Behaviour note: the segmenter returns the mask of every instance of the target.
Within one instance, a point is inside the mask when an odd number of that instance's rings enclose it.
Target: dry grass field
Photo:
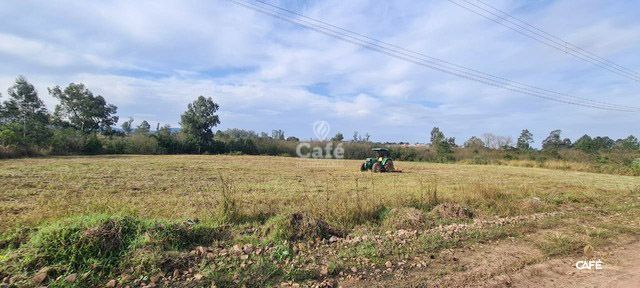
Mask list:
[[[402,173],[376,174],[358,171],[359,160],[310,160],[280,157],[240,156],[186,156],[115,156],[59,157],[0,161],[0,220],[1,240],[0,275],[5,283],[17,286],[36,286],[46,284],[53,287],[105,285],[212,286],[267,286],[295,282],[310,286],[331,286],[338,282],[357,285],[358,281],[382,281],[419,273],[431,281],[443,280],[464,270],[443,260],[449,251],[509,240],[536,251],[522,266],[552,258],[602,251],[618,239],[637,236],[640,217],[640,177],[518,167],[397,162],[396,166]]]

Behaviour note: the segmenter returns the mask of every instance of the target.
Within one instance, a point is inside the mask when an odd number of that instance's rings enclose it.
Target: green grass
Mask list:
[[[89,278],[83,280],[87,284],[98,284],[101,277],[112,276],[113,271],[139,268],[146,271],[157,263],[147,258],[155,258],[154,251],[177,250],[185,250],[200,245],[211,245],[214,241],[226,239],[226,232],[222,228],[196,224],[173,223],[144,220],[129,216],[117,216],[97,215],[76,217],[42,225],[29,234],[21,238],[21,242],[5,247],[0,268],[0,274],[32,274],[44,267],[52,268],[49,277],[53,279],[61,275],[90,273]],[[142,255],[140,251],[150,251]]]
[[[585,247],[586,243],[575,235],[551,234],[553,235],[547,235],[544,240],[538,243],[539,247],[545,255],[550,256],[565,256],[579,253]]]

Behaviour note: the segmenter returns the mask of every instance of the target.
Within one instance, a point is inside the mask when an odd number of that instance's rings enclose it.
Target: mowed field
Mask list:
[[[421,273],[429,281],[456,281],[446,278],[464,270],[439,258],[440,253],[504,240],[521,241],[521,248],[536,251],[521,267],[555,257],[596,253],[624,238],[637,237],[640,215],[640,177],[518,167],[397,162],[396,166],[402,173],[377,174],[359,171],[359,160],[311,160],[285,157],[182,155],[178,156],[111,156],[59,157],[0,161],[0,229],[3,234],[0,276],[8,283],[66,285],[65,276],[95,270],[95,265],[105,265],[104,271],[72,282],[79,286],[112,279],[123,285],[136,279],[148,285],[155,274],[157,285],[174,286],[201,283],[233,286],[298,282],[308,285],[332,285],[333,281],[358,285],[359,281],[388,281]],[[117,242],[119,251],[103,263],[99,253],[93,267],[85,260],[67,265],[65,255],[26,261],[24,253],[59,249],[43,242],[53,227],[73,226],[80,239],[104,223],[122,223],[123,219],[135,219],[136,231],[147,239]],[[225,236],[203,241],[187,240],[152,250],[151,263],[127,262],[122,259],[148,245],[152,223],[176,224],[185,222],[226,231]],[[194,254],[192,248],[207,247],[202,258],[189,262],[191,267],[164,266],[167,251]],[[45,279],[31,279],[50,266],[58,267],[45,273]],[[229,260],[233,251],[250,256]]]

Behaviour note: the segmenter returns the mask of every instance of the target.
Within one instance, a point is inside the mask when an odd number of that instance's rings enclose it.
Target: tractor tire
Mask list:
[[[366,167],[366,163],[362,163],[360,167],[360,171],[364,171],[367,170]]]
[[[381,172],[383,167],[382,166],[380,162],[375,162],[372,167],[372,172],[376,173]]]
[[[384,172],[393,172],[394,170],[394,165],[392,160],[388,160],[383,167],[384,168]]]

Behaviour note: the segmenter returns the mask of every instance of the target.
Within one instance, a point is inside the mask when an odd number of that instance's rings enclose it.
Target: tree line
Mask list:
[[[54,86],[47,89],[48,94],[59,101],[52,113],[48,110],[35,88],[25,77],[19,76],[0,103],[0,157],[11,157],[31,155],[123,154],[149,154],[224,153],[262,155],[295,156],[295,149],[300,139],[293,136],[286,137],[282,129],[273,130],[271,134],[240,129],[213,130],[221,121],[217,113],[220,108],[212,99],[200,96],[187,106],[180,119],[180,130],[158,123],[153,131],[151,124],[145,120],[138,123],[131,117],[116,126],[120,119],[117,115],[118,108],[100,95],[96,95],[81,83],[71,83],[65,87]],[[354,132],[352,139],[348,140],[339,132],[328,141],[344,142],[345,159],[359,159],[371,156],[371,147],[386,146],[392,148],[392,156],[397,159],[411,161],[449,162],[468,159],[478,163],[514,159],[526,159],[539,161],[547,159],[562,159],[581,162],[604,163],[613,161],[618,165],[633,166],[640,153],[640,144],[637,138],[631,135],[625,138],[615,140],[605,136],[592,137],[586,134],[573,142],[567,138],[563,138],[560,130],[551,131],[541,144],[541,149],[534,148],[533,134],[525,128],[514,142],[511,137],[488,133],[471,137],[458,146],[454,137],[447,137],[438,127],[434,127],[429,134],[428,145],[412,146],[407,143],[375,143],[370,140],[370,135]]]
[[[7,100],[0,102],[0,156],[12,156],[46,154],[63,155],[67,154],[130,153],[196,153],[213,152],[213,128],[221,122],[216,112],[220,108],[212,99],[200,96],[192,103],[188,104],[186,111],[181,115],[181,133],[174,133],[168,125],[157,127],[155,133],[151,134],[151,126],[147,121],[143,121],[134,128],[132,118],[123,122],[120,129],[116,128],[119,119],[116,106],[107,102],[103,96],[96,95],[81,83],[71,83],[66,87],[55,86],[47,89],[49,94],[59,101],[51,114],[33,86],[24,76],[19,76],[7,91]]]

